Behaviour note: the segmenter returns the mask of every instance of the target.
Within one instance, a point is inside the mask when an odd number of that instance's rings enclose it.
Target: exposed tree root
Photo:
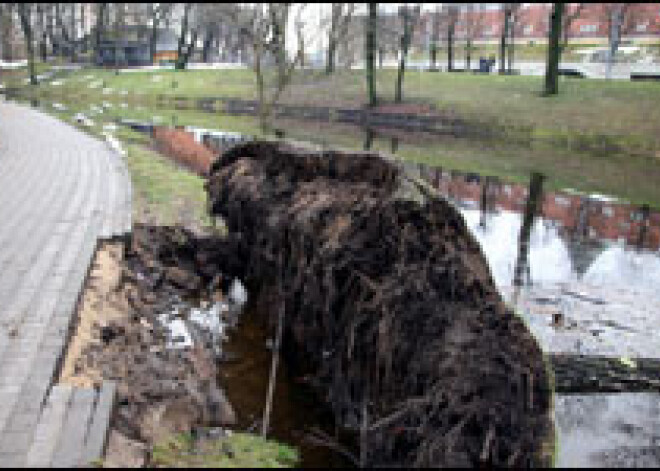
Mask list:
[[[311,376],[313,383],[331,407],[337,422],[357,434],[366,429],[362,419],[368,417],[365,445],[354,456],[364,456],[368,465],[462,466],[548,464],[540,454],[552,434],[549,385],[541,351],[522,321],[504,304],[494,284],[482,252],[457,211],[445,200],[424,194],[403,175],[399,168],[376,154],[319,152],[274,142],[253,142],[233,148],[214,163],[207,187],[213,214],[224,216],[252,284],[271,290],[281,282],[287,311],[283,351],[294,367]],[[271,312],[272,325],[278,317],[275,305]],[[365,390],[369,399],[363,412]]]

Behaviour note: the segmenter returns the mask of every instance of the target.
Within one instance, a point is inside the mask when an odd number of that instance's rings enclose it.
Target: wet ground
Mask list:
[[[241,317],[240,327],[229,336],[229,340],[223,347],[230,357],[235,357],[235,361],[223,364],[220,368],[221,382],[237,415],[239,429],[259,430],[265,402],[271,365],[272,353],[268,347],[269,343],[268,331],[257,319],[256,307],[250,306]],[[275,389],[269,437],[275,438],[282,442],[296,446],[300,452],[301,467],[346,467],[351,464],[329,448],[314,445],[305,439],[311,428],[319,427],[327,428],[332,422],[332,415],[323,408],[316,395],[297,378],[291,375],[287,369],[286,362],[280,362]]]
[[[565,395],[556,397],[556,425],[558,432],[559,445],[556,463],[557,467],[657,467],[660,463],[660,395],[644,393],[622,393],[618,394]]]

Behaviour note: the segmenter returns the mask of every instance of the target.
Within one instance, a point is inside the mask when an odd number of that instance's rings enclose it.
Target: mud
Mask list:
[[[237,312],[227,295],[234,279],[223,277],[223,269],[209,260],[224,260],[223,254],[218,250],[225,245],[203,242],[215,239],[199,237],[179,227],[158,227],[135,225],[132,242],[124,249],[118,244],[109,244],[98,252],[84,291],[77,327],[68,350],[60,381],[72,384],[90,386],[106,379],[118,381],[117,406],[111,425],[111,438],[106,461],[118,466],[131,466],[148,463],[148,453],[152,445],[172,433],[187,432],[202,428],[223,427],[236,424],[236,415],[221,386],[217,365],[226,358],[221,347],[224,336],[200,327],[193,317],[219,317],[223,325],[234,325]],[[163,315],[173,317],[185,325],[192,342],[188,345],[177,345],[182,339],[171,336]],[[192,299],[203,308],[198,311],[182,309]],[[228,307],[214,310],[214,306]]]
[[[223,217],[236,242],[235,253],[244,263],[246,280],[274,305],[283,305],[285,310],[284,352],[288,365],[323,397],[332,410],[335,424],[354,433],[346,445],[360,464],[411,466],[548,465],[552,427],[550,412],[551,391],[541,351],[522,321],[502,302],[482,253],[459,213],[422,183],[407,178],[400,168],[376,154],[323,152],[272,142],[253,142],[232,148],[213,164],[207,186],[212,213]],[[277,308],[268,314],[274,327]]]

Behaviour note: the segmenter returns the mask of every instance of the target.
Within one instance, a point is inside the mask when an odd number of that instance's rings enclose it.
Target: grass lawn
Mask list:
[[[256,435],[245,433],[234,433],[229,436],[214,440],[210,440],[197,445],[189,434],[174,435],[154,446],[151,458],[151,465],[156,467],[197,468],[271,468],[294,467],[299,460],[297,450],[272,440],[267,440]]]
[[[497,176],[509,181],[526,182],[531,171],[541,171],[549,177],[548,184],[553,187],[570,187],[584,191],[610,194],[635,202],[660,207],[660,109],[660,84],[618,81],[562,79],[559,96],[550,98],[541,97],[542,77],[489,76],[408,71],[406,75],[404,96],[408,102],[434,105],[440,114],[458,118],[476,125],[498,126],[502,134],[495,140],[410,134],[403,136],[397,157],[443,167]],[[42,98],[67,104],[72,110],[88,112],[91,104],[100,105],[104,100],[114,105],[103,113],[103,121],[121,116],[170,124],[187,124],[260,135],[255,118],[192,110],[176,109],[171,102],[157,108],[156,95],[200,97],[205,96],[235,96],[252,99],[254,91],[253,73],[249,70],[192,71],[164,71],[115,74],[108,70],[89,69],[72,73],[57,86],[45,83],[35,87],[26,87]],[[319,71],[298,73],[283,99],[286,103],[341,106],[361,106],[366,95],[363,71],[340,71],[329,78]],[[288,137],[356,149],[362,149],[365,136],[360,128],[346,125],[300,120],[278,120],[277,127],[284,129]],[[396,71],[378,70],[376,86],[383,101],[392,101]],[[377,138],[373,148],[390,152],[389,139]],[[527,142],[515,138],[525,135]]]
[[[547,45],[539,44],[526,45],[516,44],[514,51],[514,69],[515,67],[515,61],[545,61],[547,54]],[[488,57],[494,55],[497,61],[496,66],[499,65],[499,44],[479,44],[473,46],[471,55],[472,67],[478,67],[479,56]],[[574,53],[574,49],[579,49],[590,46],[576,45],[569,45],[567,49],[562,55],[562,61],[568,61],[581,60],[580,56]],[[464,61],[466,56],[465,42],[457,42],[454,47],[454,59],[460,61]],[[447,51],[445,46],[438,47],[437,58],[438,65],[445,66],[447,59]],[[411,56],[411,60],[420,61],[429,61],[429,51],[415,51]]]

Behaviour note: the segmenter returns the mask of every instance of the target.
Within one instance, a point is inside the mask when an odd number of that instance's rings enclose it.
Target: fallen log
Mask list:
[[[365,465],[423,466],[548,465],[554,436],[550,409],[551,391],[542,352],[522,321],[502,301],[480,248],[454,207],[418,181],[411,181],[397,164],[377,154],[314,150],[280,142],[257,141],[239,145],[226,152],[213,164],[207,184],[211,213],[224,217],[230,232],[238,241],[236,254],[245,263],[247,280],[265,294],[281,284],[286,308],[283,353],[291,368],[308,377],[332,410],[336,423],[354,433],[354,455]],[[274,326],[278,311],[275,305],[267,317]]]

